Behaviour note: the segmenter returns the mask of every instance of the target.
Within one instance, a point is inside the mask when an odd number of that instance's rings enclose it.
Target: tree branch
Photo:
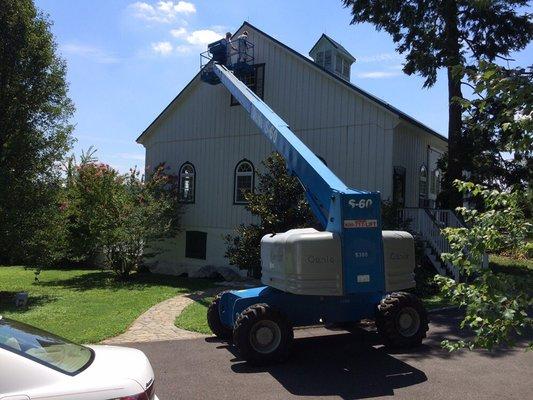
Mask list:
[[[474,92],[474,93],[478,95],[482,100],[486,100],[486,98],[478,92],[477,91],[476,87],[469,83],[470,82],[461,81],[461,84],[470,87]]]

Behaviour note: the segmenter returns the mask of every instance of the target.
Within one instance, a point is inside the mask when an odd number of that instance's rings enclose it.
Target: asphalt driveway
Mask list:
[[[131,344],[147,353],[155,370],[157,394],[161,400],[188,399],[290,399],[303,398],[356,399],[392,396],[401,399],[522,399],[531,398],[533,370],[533,352],[526,352],[522,349],[501,351],[493,353],[482,351],[457,353],[452,355],[440,349],[439,342],[445,337],[456,337],[460,335],[456,329],[458,318],[457,312],[449,311],[431,315],[430,337],[423,346],[411,352],[390,353],[378,344],[375,334],[364,332],[356,335],[319,329],[297,330],[292,359],[285,364],[258,368],[249,366],[234,356],[231,347],[212,338]]]

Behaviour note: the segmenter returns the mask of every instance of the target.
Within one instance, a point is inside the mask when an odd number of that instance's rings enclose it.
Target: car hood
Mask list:
[[[92,364],[80,374],[88,378],[91,374],[96,378],[108,377],[130,379],[135,380],[144,390],[151,385],[154,379],[154,374],[150,363],[148,359],[142,351],[136,349],[116,346],[100,345],[91,345],[86,346],[94,350],[95,356]]]

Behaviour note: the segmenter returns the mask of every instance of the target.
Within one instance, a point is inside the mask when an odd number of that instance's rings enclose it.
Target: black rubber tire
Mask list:
[[[421,344],[429,328],[427,311],[418,297],[412,294],[404,292],[395,292],[386,296],[380,303],[377,308],[376,319],[376,324],[378,332],[387,347],[396,348],[408,348],[418,346]],[[402,333],[402,329],[399,321],[401,316],[407,313],[417,312],[419,318],[418,329],[415,323],[412,327],[413,332],[408,332]]]
[[[207,312],[207,319],[208,325],[214,335],[223,340],[231,340],[233,332],[232,328],[226,326],[220,321],[219,306],[220,300],[223,294],[229,292],[229,290],[221,292],[217,294],[209,306]]]
[[[246,308],[238,317],[235,323],[233,334],[233,342],[237,349],[241,358],[254,365],[264,365],[283,361],[288,357],[294,337],[292,326],[282,312],[275,308],[263,303],[259,303]],[[279,344],[271,351],[265,353],[257,351],[252,343],[252,333],[255,325],[267,320],[267,323],[274,324],[279,328]]]

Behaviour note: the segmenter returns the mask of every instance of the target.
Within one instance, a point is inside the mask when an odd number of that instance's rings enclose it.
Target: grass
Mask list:
[[[138,274],[126,283],[115,280],[112,272],[89,270],[43,270],[38,282],[34,282],[34,272],[20,267],[0,267],[0,315],[31,324],[77,342],[84,343],[94,343],[121,333],[142,313],[155,304],[179,294],[192,292],[210,286],[210,282],[157,274]],[[30,300],[28,306],[24,309],[14,308],[12,294],[20,291],[28,291]]]
[[[181,314],[177,316],[175,323],[177,327],[190,331],[206,334],[211,334],[211,331],[208,326],[206,317],[207,309],[214,297],[206,297],[189,305],[183,310]]]
[[[490,255],[489,262],[490,266],[494,272],[499,272],[511,274],[516,275],[525,275],[533,274],[533,259],[516,260],[512,258],[496,255]]]

